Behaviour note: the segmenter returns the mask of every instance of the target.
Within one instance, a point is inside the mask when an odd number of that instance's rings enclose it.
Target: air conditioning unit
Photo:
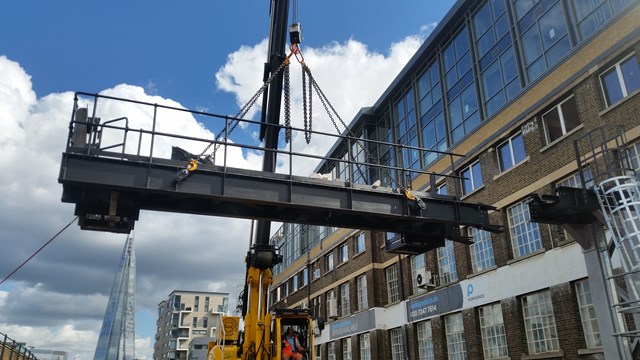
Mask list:
[[[426,270],[425,268],[420,268],[417,272],[415,280],[418,287],[423,288],[430,287],[434,287],[437,285],[436,284],[432,276],[431,272]]]

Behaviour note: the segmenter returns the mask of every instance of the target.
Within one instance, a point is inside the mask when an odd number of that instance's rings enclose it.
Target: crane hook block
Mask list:
[[[301,24],[299,23],[294,23],[289,26],[290,39],[290,43],[293,45],[296,44],[300,44],[302,39],[301,32],[302,34],[301,28]]]

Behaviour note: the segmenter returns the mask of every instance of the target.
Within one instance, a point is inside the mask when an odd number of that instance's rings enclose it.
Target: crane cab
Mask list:
[[[271,315],[270,326],[265,329],[263,339],[258,343],[245,343],[245,339],[241,331],[239,331],[240,318],[233,316],[224,316],[221,321],[222,325],[218,329],[217,341],[209,343],[208,360],[237,359],[254,358],[246,354],[262,355],[259,359],[282,360],[286,345],[285,341],[287,330],[291,329],[303,350],[299,352],[302,360],[313,360],[313,321],[309,309],[276,309]],[[317,325],[321,331],[323,327],[323,322],[320,318]]]

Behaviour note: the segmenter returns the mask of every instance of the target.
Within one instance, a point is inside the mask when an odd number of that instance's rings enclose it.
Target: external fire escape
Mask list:
[[[558,187],[556,196],[541,196],[533,195],[530,207],[533,221],[559,224],[580,243],[584,252],[591,290],[604,352],[607,358],[630,359],[637,357],[640,331],[640,183],[632,165],[623,127],[602,127],[593,130],[575,141],[574,145],[582,188]]]

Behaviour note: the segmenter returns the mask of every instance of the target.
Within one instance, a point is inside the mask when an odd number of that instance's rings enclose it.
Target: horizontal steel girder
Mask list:
[[[76,215],[103,214],[105,225],[86,225],[87,229],[123,232],[122,222],[128,222],[131,230],[140,210],[149,210],[265,220],[360,229],[376,230],[415,235],[434,233],[449,234],[451,226],[466,225],[499,232],[497,227],[489,223],[488,212],[492,207],[486,205],[463,203],[451,197],[415,192],[426,204],[425,210],[418,207],[415,201],[407,199],[403,194],[388,188],[373,189],[369,186],[326,180],[209,165],[201,165],[183,181],[176,183],[174,178],[178,170],[184,167],[184,162],[161,159],[131,160],[83,155],[67,152],[63,156],[59,180],[63,187],[62,201],[76,204]],[[115,220],[120,220],[120,230],[110,229]]]

